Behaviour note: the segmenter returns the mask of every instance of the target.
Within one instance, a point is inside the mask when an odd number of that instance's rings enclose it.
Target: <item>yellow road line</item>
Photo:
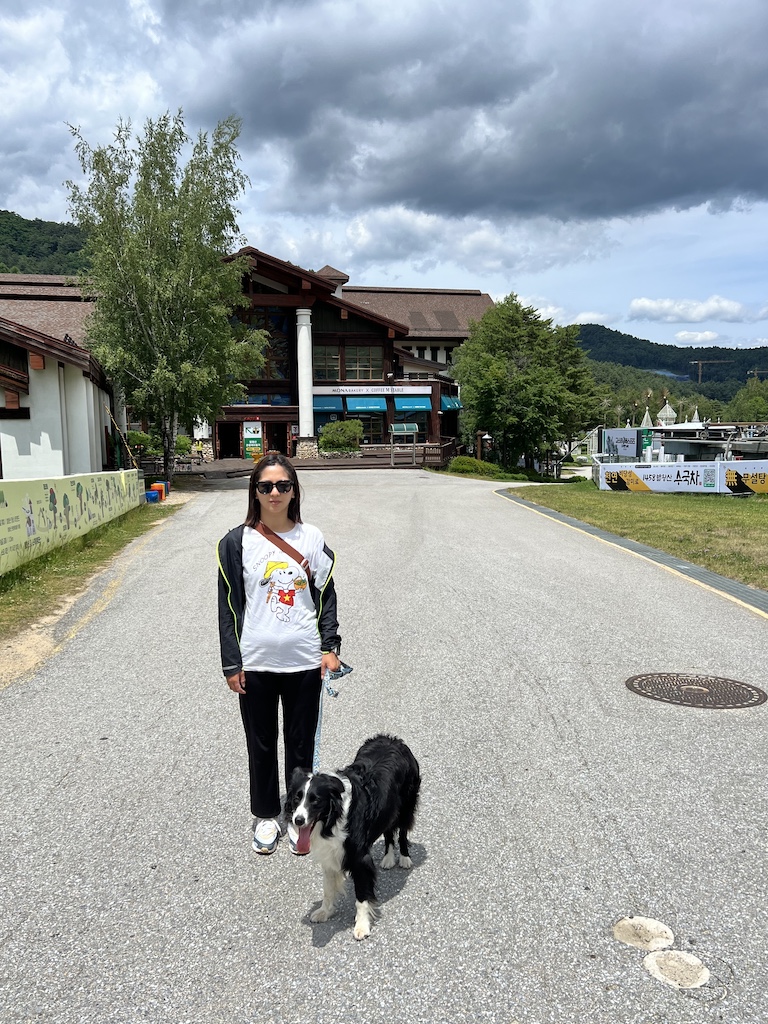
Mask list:
[[[14,667],[8,667],[5,657],[0,668],[0,690],[4,689],[21,678],[31,676],[43,663],[63,649],[84,628],[107,608],[114,598],[123,582],[128,569],[136,557],[151,539],[156,536],[158,531],[164,529],[168,520],[154,525],[144,536],[134,542],[135,546],[116,576],[105,588],[103,593],[57,644],[47,644],[41,630],[34,638],[35,655],[23,657],[12,656]],[[95,573],[92,580],[104,573],[119,555],[116,555],[109,563]],[[21,639],[17,637],[11,642],[14,649],[18,648]],[[86,593],[91,586],[90,582],[82,593]]]
[[[696,585],[768,620],[768,613],[718,588],[706,583],[648,556],[636,551],[624,545],[599,536],[583,528],[564,521],[554,516],[522,502],[515,501],[518,506],[574,531],[648,562],[680,578]],[[511,500],[498,491],[492,492],[505,500]]]

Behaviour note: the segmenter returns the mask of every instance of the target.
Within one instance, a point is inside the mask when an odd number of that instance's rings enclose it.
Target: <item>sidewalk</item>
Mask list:
[[[395,467],[391,466],[389,456],[362,456],[355,458],[338,457],[334,458],[302,459],[291,458],[291,462],[296,469],[301,471],[312,470],[398,469],[422,469],[420,460],[414,465],[410,455],[397,454]],[[256,463],[251,459],[228,458],[195,464],[176,471],[176,477],[201,476],[208,480],[236,477],[249,475]]]

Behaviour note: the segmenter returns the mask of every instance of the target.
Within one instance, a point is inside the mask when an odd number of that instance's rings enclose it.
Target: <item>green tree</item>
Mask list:
[[[512,294],[488,309],[480,320],[471,324],[468,338],[455,355],[453,365],[455,376],[462,386],[465,425],[472,434],[479,429],[487,430],[493,437],[503,466],[512,467],[523,457],[527,468],[531,468],[536,457],[549,451],[556,442],[572,438],[587,426],[599,421],[598,404],[600,396],[578,340],[578,328],[553,326],[552,321],[542,319],[534,308],[525,306]]]
[[[83,231],[71,224],[61,224],[39,220],[27,220],[10,211],[0,210],[0,272],[7,273],[76,275],[85,268],[86,262],[82,252],[85,241]]]
[[[247,330],[235,313],[243,305],[242,278],[247,269],[243,260],[226,258],[240,239],[233,205],[248,183],[235,146],[241,122],[233,117],[220,122],[209,138],[203,131],[190,140],[181,111],[146,120],[143,134],[133,137],[130,122],[119,122],[110,145],[91,148],[78,129],[70,126],[87,185],[67,182],[71,214],[87,236],[86,253],[91,266],[82,284],[98,297],[88,327],[90,346],[137,416],[157,423],[162,437],[165,476],[171,479],[178,425],[190,427],[196,418],[214,420],[220,407],[245,393],[240,381],[253,377],[261,364],[265,334]]]
[[[761,380],[755,376],[747,382],[746,386],[739,390],[727,407],[727,418],[737,422],[768,422],[768,379]]]

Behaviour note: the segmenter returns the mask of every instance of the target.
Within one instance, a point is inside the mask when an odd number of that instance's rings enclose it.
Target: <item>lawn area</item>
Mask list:
[[[565,485],[510,487],[510,493],[613,533],[648,545],[737,581],[768,590],[768,495],[757,495],[741,498],[727,495],[679,494],[600,491],[589,480]]]
[[[164,502],[157,504],[145,504],[34,560],[0,575],[0,637],[4,641],[10,640],[40,618],[42,608],[52,613],[60,602],[83,590],[90,578],[129,543],[163,521],[181,505]]]

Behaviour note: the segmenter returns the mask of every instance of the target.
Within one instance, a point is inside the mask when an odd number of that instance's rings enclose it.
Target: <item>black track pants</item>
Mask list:
[[[249,762],[251,813],[258,818],[277,818],[281,812],[278,764],[278,701],[282,701],[285,756],[284,768],[286,785],[296,766],[311,772],[321,689],[321,673],[319,668],[291,673],[246,672],[245,694],[239,697],[241,714],[246,736]]]

